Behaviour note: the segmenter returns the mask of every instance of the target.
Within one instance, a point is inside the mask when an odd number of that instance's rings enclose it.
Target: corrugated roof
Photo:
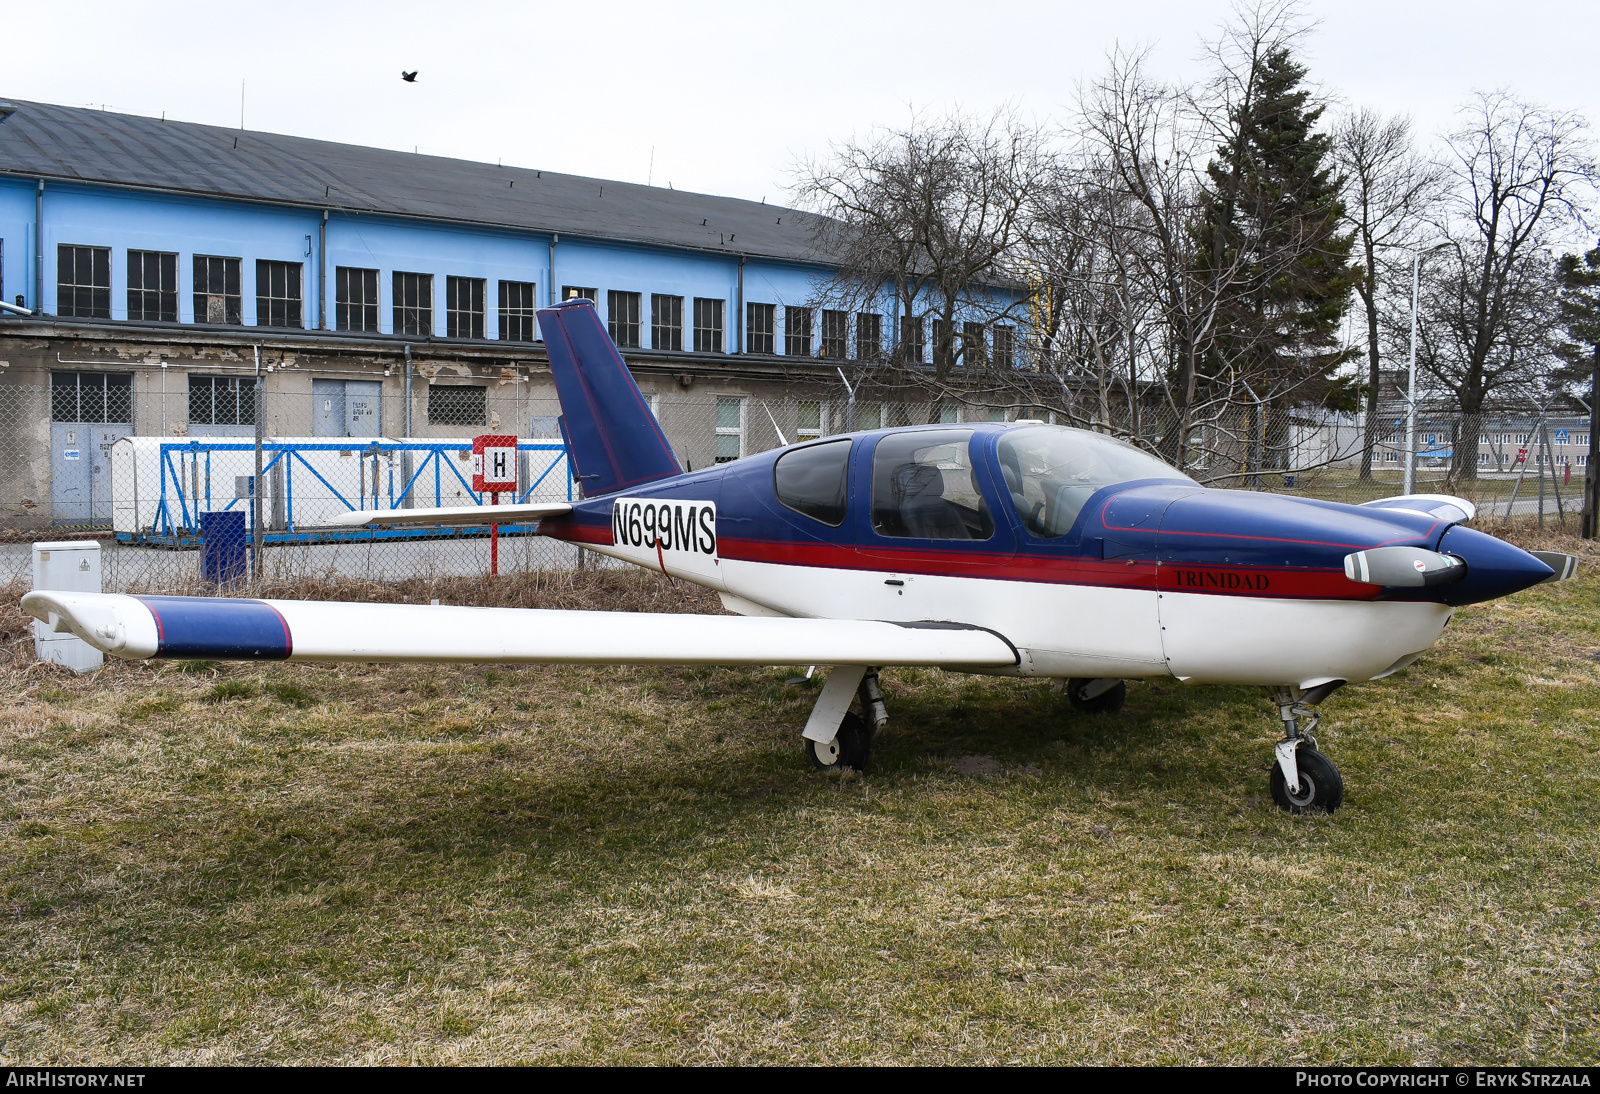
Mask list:
[[[0,173],[133,187],[180,194],[442,220],[803,261],[826,260],[813,246],[812,215],[775,205],[615,181],[398,152],[283,135],[7,99],[16,111],[0,122]]]

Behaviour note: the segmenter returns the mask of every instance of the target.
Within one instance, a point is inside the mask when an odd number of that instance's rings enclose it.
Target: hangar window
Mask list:
[[[1069,532],[1088,498],[1103,487],[1129,481],[1154,479],[1193,482],[1159,459],[1128,444],[1086,431],[1050,426],[1032,426],[1007,431],[1001,436],[997,450],[1004,483],[1023,526],[1033,535],[1049,539]]]
[[[499,335],[501,340],[532,343],[535,339],[535,284],[510,281],[499,281]]]
[[[85,423],[129,423],[132,418],[132,374],[54,371],[50,375],[52,420],[56,422]]]
[[[746,352],[753,354],[775,354],[775,305],[759,303],[748,303],[746,320],[747,338]]]
[[[57,306],[58,314],[64,317],[97,318],[110,319],[110,248],[59,244],[58,249],[58,287]]]
[[[681,350],[683,346],[683,297],[653,294],[651,310],[652,316],[652,348],[659,350]]]
[[[859,360],[878,360],[882,353],[882,315],[874,313],[859,313],[856,318],[857,356]]]
[[[981,366],[987,357],[984,324],[976,322],[965,322],[962,328],[960,348],[963,366],[974,367]]]
[[[825,310],[822,313],[822,330],[820,356],[834,360],[842,360],[848,357],[849,312]]]
[[[258,260],[256,266],[257,326],[302,328],[302,265],[298,263]]]
[[[817,400],[800,400],[797,405],[797,419],[796,436],[797,440],[815,439],[825,434],[824,419],[824,410],[822,402]]]
[[[379,330],[379,306],[378,269],[336,267],[336,326],[339,331],[375,332]]]
[[[563,286],[562,295],[562,300],[568,300],[581,298],[597,302],[598,292],[597,288],[589,287]]]
[[[242,323],[241,258],[194,255],[194,311],[195,323],[237,325]]]
[[[177,254],[147,251],[129,250],[128,255],[128,319],[134,321],[176,322],[178,289],[176,272]]]
[[[737,397],[720,396],[717,400],[715,426],[714,459],[717,464],[740,459],[744,453],[745,399]]]
[[[694,344],[696,352],[717,353],[724,353],[724,330],[723,311],[724,301],[719,299],[694,298]]]
[[[813,327],[813,313],[811,308],[788,306],[786,312],[785,354],[792,356],[811,356]]]
[[[485,279],[446,276],[447,337],[484,339],[485,321]]]
[[[640,315],[641,293],[608,290],[608,328],[612,339],[619,348],[638,348],[640,344]]]
[[[905,361],[916,363],[924,363],[926,358],[926,348],[923,321],[921,317],[907,316],[902,319],[901,341],[900,354]]]
[[[255,392],[253,379],[241,377],[201,376],[190,375],[188,381],[189,412],[188,417],[190,425],[253,425],[255,421]]]
[[[775,495],[784,506],[827,525],[838,527],[844,522],[846,511],[848,465],[851,442],[847,439],[826,442],[790,451],[779,458],[774,469]]]
[[[993,535],[994,525],[988,506],[975,480],[969,453],[972,430],[916,430],[885,436],[879,442],[873,455],[872,524],[878,534],[889,537],[949,540],[987,540]]]
[[[430,337],[434,330],[432,314],[433,286],[432,274],[396,271],[393,275],[393,333]]]
[[[484,426],[487,417],[486,398],[486,388],[479,386],[449,386],[431,385],[428,390],[428,420],[430,425]]]
[[[997,368],[1008,369],[1015,367],[1015,328],[1010,326],[997,326],[993,327],[993,362]]]

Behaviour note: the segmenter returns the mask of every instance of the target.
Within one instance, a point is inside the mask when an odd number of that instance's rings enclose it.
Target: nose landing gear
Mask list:
[[[1321,717],[1314,707],[1344,684],[1344,680],[1335,680],[1304,690],[1294,686],[1272,690],[1272,699],[1284,724],[1285,737],[1275,745],[1275,760],[1269,780],[1272,797],[1280,808],[1294,814],[1336,811],[1343,802],[1343,781],[1337,767],[1318,750],[1313,732]]]

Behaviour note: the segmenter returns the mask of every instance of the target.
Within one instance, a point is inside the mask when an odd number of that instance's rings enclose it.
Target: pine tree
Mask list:
[[[1306,71],[1285,48],[1266,53],[1250,89],[1230,120],[1231,133],[1207,168],[1209,182],[1195,231],[1203,274],[1218,285],[1219,350],[1206,365],[1213,378],[1231,370],[1264,399],[1271,391],[1274,424],[1252,421],[1252,463],[1259,467],[1268,447],[1282,450],[1289,404],[1344,402],[1350,394],[1333,374],[1354,352],[1338,347],[1338,331],[1356,279],[1350,264],[1353,233],[1339,231],[1344,211],[1330,155],[1331,137],[1314,130],[1323,112],[1303,85]]]

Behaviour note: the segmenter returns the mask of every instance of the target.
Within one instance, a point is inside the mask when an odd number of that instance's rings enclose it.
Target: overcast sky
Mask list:
[[[1079,82],[1101,71],[1115,43],[1151,45],[1155,69],[1178,79],[1202,74],[1201,44],[1230,13],[1220,0],[1114,0],[988,3],[811,0],[808,4],[688,3],[415,3],[404,0],[362,5],[321,2],[135,4],[77,0],[70,4],[10,4],[3,21],[8,45],[0,95],[237,127],[242,79],[246,128],[530,167],[779,201],[797,159],[843,137],[906,120],[912,107],[988,109],[1007,101],[1038,120],[1065,117]],[[1600,4],[1546,0],[1325,0],[1305,5],[1318,27],[1305,46],[1313,79],[1348,103],[1410,114],[1429,136],[1449,126],[1456,108],[1473,89],[1502,88],[1600,120],[1593,59],[1600,37]],[[415,84],[401,82],[401,69],[420,71]]]

